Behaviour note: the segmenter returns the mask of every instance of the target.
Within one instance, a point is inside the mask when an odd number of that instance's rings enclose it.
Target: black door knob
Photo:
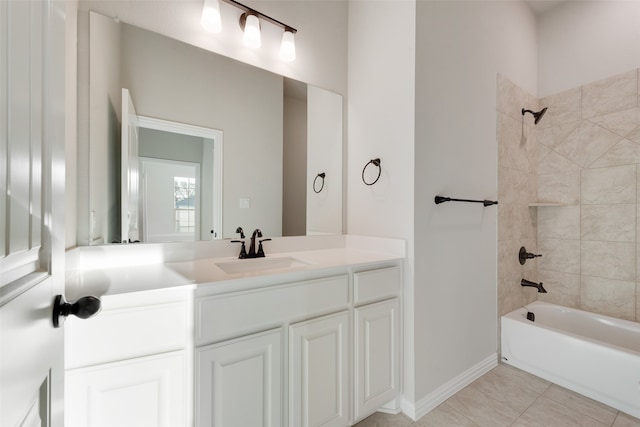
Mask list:
[[[56,295],[54,302],[53,313],[52,318],[54,327],[57,328],[61,326],[67,316],[74,315],[82,319],[86,319],[94,316],[101,310],[101,302],[99,298],[92,296],[86,296],[79,299],[73,303],[68,303],[65,299],[63,295]]]

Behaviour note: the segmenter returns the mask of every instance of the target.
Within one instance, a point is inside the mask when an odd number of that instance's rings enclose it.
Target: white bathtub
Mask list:
[[[535,302],[501,317],[502,358],[504,362],[617,409],[640,419],[640,323],[623,320],[542,302]],[[527,312],[535,313],[535,321],[527,320]]]

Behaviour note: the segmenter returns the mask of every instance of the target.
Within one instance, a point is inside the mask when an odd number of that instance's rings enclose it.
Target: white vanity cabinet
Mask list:
[[[66,427],[344,427],[354,424],[390,402],[397,404],[400,392],[401,294],[401,266],[397,259],[358,263],[273,274],[226,278],[176,287],[101,296],[103,309],[96,317],[85,320],[69,318],[65,326],[65,405]]]
[[[303,427],[346,427],[373,413],[381,406],[395,399],[400,394],[400,314],[401,270],[399,265],[370,266],[365,270],[344,269],[342,274],[223,293],[205,286],[197,290],[194,307],[196,356],[195,367],[196,427]]]
[[[65,324],[65,427],[114,427],[185,427],[192,424],[191,396],[192,358],[193,341],[189,339],[192,328],[191,292],[186,290],[173,290],[126,294],[102,296],[102,310],[97,317],[85,320],[70,317]]]

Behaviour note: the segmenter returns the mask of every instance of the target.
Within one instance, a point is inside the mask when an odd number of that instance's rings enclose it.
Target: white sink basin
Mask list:
[[[266,257],[264,258],[240,259],[234,261],[220,262],[215,264],[227,274],[251,273],[279,269],[285,269],[307,265],[307,263],[291,257]]]

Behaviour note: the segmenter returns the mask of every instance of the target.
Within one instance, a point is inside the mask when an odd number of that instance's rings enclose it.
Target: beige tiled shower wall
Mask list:
[[[498,189],[498,308],[501,315],[537,299],[640,322],[640,164],[640,69],[628,72],[537,100],[503,76],[497,76],[497,133],[499,154]],[[544,257],[530,260],[523,266],[519,264],[517,254],[521,245],[531,252],[541,253]],[[544,107],[549,109],[538,125],[534,125],[532,115],[521,116],[522,107],[536,111]],[[521,288],[521,278],[543,282],[548,294],[538,294],[534,288]],[[530,207],[536,203],[549,203],[558,205]]]
[[[537,207],[537,235],[538,249],[544,256],[538,260],[538,278],[550,293],[537,296],[542,300],[625,319],[640,321],[640,262],[637,257],[640,250],[640,208],[640,110],[639,69],[628,72],[538,100],[540,108],[548,107],[547,113],[536,127],[538,146],[538,201],[559,202],[562,206]]]
[[[520,283],[522,277],[535,282],[538,278],[537,264],[539,259],[529,260],[523,267],[518,260],[518,253],[521,246],[525,246],[528,251],[537,253],[536,208],[530,208],[528,204],[535,203],[537,196],[537,167],[538,145],[536,141],[536,128],[531,115],[522,116],[521,109],[525,108],[537,111],[539,101],[532,95],[527,93],[503,76],[497,75],[497,134],[499,155],[498,162],[498,304],[499,315],[504,314],[535,300],[537,294],[535,288],[521,288]]]

